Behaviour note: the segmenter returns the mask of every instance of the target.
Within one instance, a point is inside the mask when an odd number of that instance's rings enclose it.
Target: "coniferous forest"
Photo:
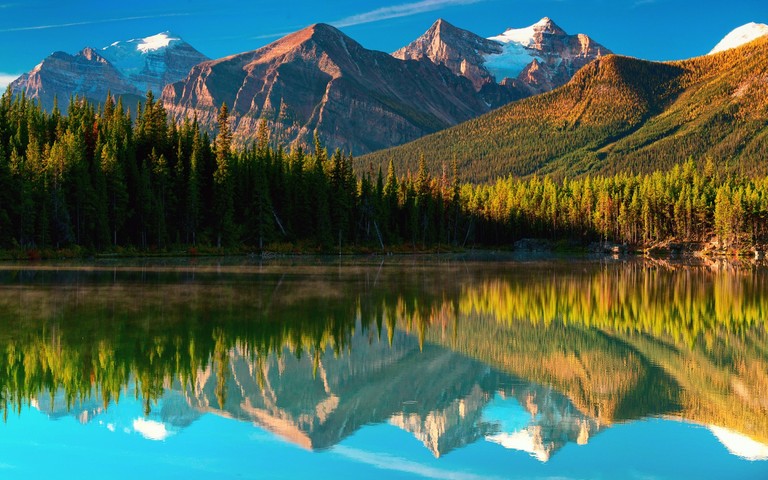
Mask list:
[[[768,179],[739,176],[700,159],[684,159],[670,170],[638,175],[588,176],[556,181],[548,177],[507,177],[490,184],[460,183],[455,161],[444,165],[441,176],[428,175],[423,156],[417,171],[397,171],[398,158],[390,159],[388,171],[370,168],[354,172],[352,157],[340,151],[328,153],[318,138],[313,146],[287,149],[271,143],[265,128],[250,145],[233,147],[226,104],[220,108],[217,134],[211,136],[192,118],[175,125],[151,93],[131,111],[120,99],[108,98],[100,107],[75,98],[64,113],[54,108],[50,114],[23,96],[13,97],[8,90],[0,100],[0,248],[27,251],[76,247],[93,253],[134,249],[138,251],[174,251],[204,247],[259,251],[280,247],[303,251],[422,249],[443,245],[457,247],[509,245],[522,238],[565,239],[583,242],[610,241],[641,248],[673,242],[713,242],[720,248],[744,248],[768,243]]]

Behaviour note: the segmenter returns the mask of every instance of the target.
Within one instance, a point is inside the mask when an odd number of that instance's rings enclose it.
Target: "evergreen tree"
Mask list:
[[[218,133],[215,140],[216,152],[216,169],[213,175],[214,197],[214,203],[213,208],[214,214],[216,245],[219,247],[233,243],[235,239],[233,192],[233,182],[231,174],[231,149],[232,137],[229,124],[229,114],[226,104],[222,104],[218,117]]]

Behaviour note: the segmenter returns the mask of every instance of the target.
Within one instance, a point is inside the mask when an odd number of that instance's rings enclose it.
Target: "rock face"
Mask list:
[[[464,30],[455,27],[443,20],[438,20],[423,36],[393,54],[396,58],[422,59],[426,58],[437,64],[445,65],[455,73],[471,80],[477,91],[483,92],[485,100],[495,106],[500,106],[512,100],[552,90],[567,83],[580,68],[593,60],[612,52],[583,34],[569,35],[547,17],[526,28],[506,30],[503,34],[486,39]]]
[[[483,66],[487,55],[497,55],[503,53],[503,46],[498,42],[481,37],[471,32],[456,27],[444,20],[439,18],[427,32],[407,46],[391,54],[396,58],[404,60],[419,60],[428,59],[435,63],[444,65],[456,74],[464,76],[469,79],[478,91],[485,85],[491,83],[496,83],[492,74]]]
[[[454,74],[446,67],[423,61],[402,61],[382,52],[368,50],[332,26],[317,24],[292,34],[258,50],[203,63],[194,67],[186,79],[167,86],[161,95],[166,108],[176,119],[196,115],[199,121],[213,130],[219,106],[224,102],[230,107],[235,141],[247,142],[254,137],[260,122],[264,121],[273,133],[273,139],[286,143],[310,144],[316,132],[329,148],[340,148],[358,154],[404,143],[471,118],[489,110],[489,106],[478,96],[470,81]]]
[[[55,98],[58,98],[58,104],[61,109],[66,109],[71,96],[78,95],[98,103],[102,103],[110,90],[114,94],[130,95],[134,97],[140,96],[139,91],[108,61],[95,50],[91,48],[86,48],[74,55],[56,51],[40,63],[31,71],[22,75],[9,85],[14,94],[26,93],[26,97],[40,101],[43,108],[50,111],[53,107]]]
[[[25,93],[28,98],[37,99],[46,110],[51,110],[57,97],[60,109],[66,109],[70,97],[77,95],[98,103],[103,103],[109,91],[116,96],[122,96],[131,106],[137,99],[142,98],[149,89],[159,93],[166,84],[183,78],[193,66],[208,59],[183,40],[168,33],[163,33],[149,37],[116,43],[99,50],[88,47],[74,55],[57,51],[45,59],[31,71],[21,76],[10,85],[14,94]]]

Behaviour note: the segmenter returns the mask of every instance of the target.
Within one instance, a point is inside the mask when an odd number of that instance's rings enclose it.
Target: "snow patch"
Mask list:
[[[751,22],[733,30],[718,43],[709,54],[713,54],[741,46],[765,35],[768,35],[768,25]]]
[[[151,51],[155,51],[166,47],[173,41],[181,39],[173,37],[167,32],[163,32],[158,34],[141,39],[141,43],[138,44],[136,48],[143,53],[147,53]]]
[[[515,42],[511,42],[504,45],[502,53],[486,55],[484,65],[489,72],[494,75],[497,82],[501,82],[505,78],[516,78],[536,57],[523,45]]]
[[[536,33],[545,29],[551,24],[551,20],[547,17],[543,17],[539,22],[527,27],[518,29],[508,29],[500,35],[488,38],[492,40],[507,44],[513,42],[525,46],[530,46],[534,39]]]

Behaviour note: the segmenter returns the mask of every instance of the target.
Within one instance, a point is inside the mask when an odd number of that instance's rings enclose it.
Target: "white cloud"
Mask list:
[[[160,18],[186,16],[189,16],[189,13],[171,13],[167,14],[151,15],[125,17],[104,19],[92,20],[75,22],[41,25],[29,26],[0,29],[0,33],[27,31],[42,30],[78,26],[119,22],[126,21],[149,19]]]
[[[437,10],[446,7],[471,4],[481,2],[486,0],[422,0],[416,2],[380,8],[359,14],[353,15],[330,23],[339,28],[374,22],[389,19],[409,16],[421,13]]]
[[[7,86],[16,79],[20,75],[16,74],[12,74],[4,73],[0,72],[0,95],[4,92]]]

